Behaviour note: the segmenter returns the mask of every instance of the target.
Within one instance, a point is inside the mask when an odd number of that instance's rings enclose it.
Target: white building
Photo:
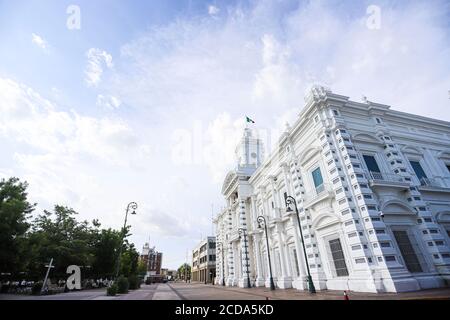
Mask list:
[[[293,125],[279,138],[277,150],[264,159],[262,143],[250,129],[245,130],[243,138],[236,149],[237,167],[226,176],[222,190],[227,206],[215,219],[217,234],[217,283],[221,284],[224,279],[227,286],[247,286],[247,274],[253,285],[269,287],[269,266],[264,228],[258,228],[257,217],[263,215],[267,220],[269,248],[274,281],[277,287],[307,289],[305,259],[295,212],[286,211],[285,196],[293,196],[297,201],[308,261],[316,290],[330,289],[369,292],[399,292],[446,286],[450,278],[450,123],[392,110],[388,106],[367,101],[360,103],[321,87],[315,87],[305,99],[306,104]],[[246,229],[248,236],[248,243],[238,233],[239,228]]]
[[[212,283],[216,275],[216,237],[207,237],[198,244],[192,252],[192,260],[191,281],[198,281],[204,283]]]

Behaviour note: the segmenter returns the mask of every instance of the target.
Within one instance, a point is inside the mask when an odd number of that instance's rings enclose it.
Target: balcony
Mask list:
[[[450,183],[449,179],[445,177],[431,178],[424,178],[424,177],[419,180],[420,184],[420,189],[426,191],[427,191],[450,192]]]
[[[371,172],[364,172],[367,178],[371,187],[376,188],[384,188],[405,189],[409,189],[410,183],[404,180],[405,179],[401,176],[394,174],[382,172],[375,172],[369,171]]]
[[[334,193],[331,185],[329,184],[322,184],[316,188],[312,191],[307,193],[305,199],[304,203],[304,207],[305,209],[314,205],[326,199],[329,199],[334,197]]]

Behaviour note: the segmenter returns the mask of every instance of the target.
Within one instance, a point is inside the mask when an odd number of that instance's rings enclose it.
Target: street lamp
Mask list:
[[[220,245],[220,247],[222,258],[222,285],[225,286],[225,273],[224,258],[224,254],[223,243],[221,242],[217,242],[217,245]]]
[[[287,196],[286,198],[285,196],[286,210],[288,212],[292,212],[290,205],[293,204],[294,206],[299,228],[302,245],[307,269],[308,276],[308,283],[309,291],[311,294],[316,293],[316,291],[310,272],[309,264],[304,241],[301,224],[299,216],[299,214],[297,206],[295,199],[291,196]]]
[[[125,236],[126,231],[127,217],[130,210],[130,209],[134,210],[130,213],[134,215],[136,214],[135,210],[137,209],[137,203],[135,202],[130,202],[127,206],[125,218],[124,226],[122,230],[122,234],[121,243],[119,249],[119,253],[117,261],[116,272],[116,280],[117,278],[119,273],[121,256],[122,252],[123,243]]]
[[[248,251],[248,247],[247,234],[246,229],[240,228],[238,230],[240,240],[241,238],[241,234],[242,234],[244,238],[245,252],[246,266],[247,280],[247,284],[248,288],[251,288],[250,275],[249,266]]]
[[[264,216],[259,216],[257,217],[258,227],[260,228],[262,227],[261,224],[265,224],[264,225],[266,240],[266,247],[268,258],[269,265],[270,279],[270,290],[275,290],[275,286],[273,281],[272,270],[270,254],[269,245],[267,228],[267,224],[266,220]]]

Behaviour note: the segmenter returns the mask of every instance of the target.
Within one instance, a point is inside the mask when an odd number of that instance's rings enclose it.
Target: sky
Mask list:
[[[213,233],[212,218],[225,203],[220,193],[223,177],[235,166],[234,149],[244,127],[246,115],[256,121],[255,127],[265,134],[266,152],[270,151],[287,122],[293,123],[303,106],[305,92],[314,84],[327,85],[332,91],[360,102],[363,95],[371,101],[387,104],[398,110],[450,121],[450,1],[340,1],[330,0],[216,1],[60,0],[0,0],[0,179],[15,176],[28,181],[30,200],[39,203],[35,215],[59,203],[78,210],[80,219],[99,219],[104,227],[121,228],[128,202],[138,202],[137,214],[129,217],[132,234],[129,239],[140,249],[147,240],[163,253],[163,267],[176,268],[187,260],[187,254],[201,238]]]

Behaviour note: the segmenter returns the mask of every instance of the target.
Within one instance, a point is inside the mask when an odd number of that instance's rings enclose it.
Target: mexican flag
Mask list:
[[[253,123],[254,125],[255,121],[254,121],[247,116],[246,117],[246,122],[249,123]]]

